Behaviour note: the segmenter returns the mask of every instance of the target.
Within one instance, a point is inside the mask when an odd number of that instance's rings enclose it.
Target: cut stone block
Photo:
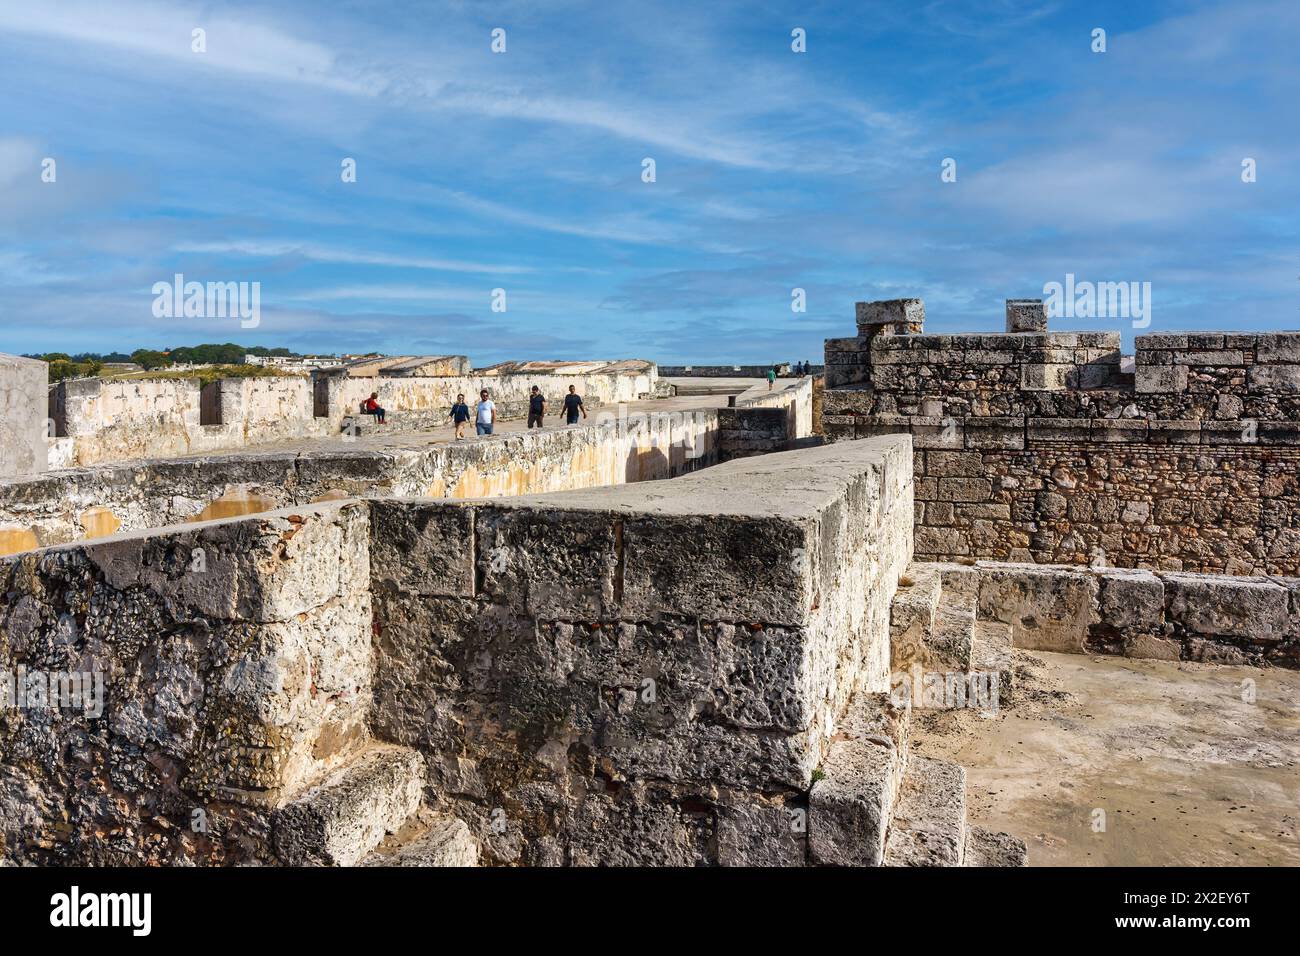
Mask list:
[[[1006,333],[1043,332],[1048,331],[1048,319],[1043,299],[1008,299],[1005,304],[1006,312]]]
[[[883,863],[888,866],[962,866],[966,841],[965,822],[965,770],[958,764],[916,756],[909,761],[900,797],[890,826]]]
[[[1164,573],[1161,577],[1166,588],[1168,617],[1193,634],[1242,638],[1267,643],[1281,641],[1287,634],[1289,623],[1287,589],[1267,579],[1198,574]]]
[[[1025,391],[1057,391],[1067,389],[1070,374],[1075,366],[1063,364],[1026,364],[1021,367],[1021,389]]]
[[[937,611],[931,636],[927,643],[927,660],[924,665],[931,671],[966,671],[971,668],[972,650],[976,621],[974,606],[953,601],[941,601]]]
[[[1019,867],[1028,865],[1028,856],[1026,844],[1021,840],[1004,832],[996,832],[977,825],[973,825],[968,828],[964,865],[968,867]]]
[[[371,518],[370,560],[373,580],[393,584],[400,582],[401,589],[422,594],[456,597],[473,597],[475,588],[474,545],[474,511],[472,507],[450,505],[434,508],[427,500],[417,501],[376,499],[370,502]]]
[[[1135,390],[1139,393],[1177,393],[1186,391],[1188,382],[1188,368],[1184,365],[1138,365],[1135,371]]]
[[[1096,576],[1089,573],[1076,571],[1061,566],[990,563],[980,564],[983,573],[979,601],[979,616],[1010,624],[1013,645],[1020,648],[1074,652],[1084,652],[1090,626],[1095,619],[1094,608],[1098,587]]]
[[[1260,364],[1300,364],[1300,332],[1277,332],[1258,335],[1256,361]]]
[[[1158,630],[1163,624],[1165,588],[1161,579],[1149,571],[1116,569],[1099,573],[1099,606],[1101,621],[1118,629]]]
[[[890,627],[891,668],[895,671],[905,670],[914,663],[923,663],[925,643],[932,629],[941,591],[941,577],[932,566],[913,564],[904,576],[912,582],[909,586],[900,585],[891,604]]]
[[[351,866],[375,848],[387,834],[397,832],[419,808],[424,784],[424,759],[417,750],[376,743],[274,814],[273,829],[276,853],[284,864],[298,866]]]
[[[0,353],[0,480],[38,475],[46,470],[48,454],[47,429],[48,403],[47,399],[48,367],[45,362]]]
[[[823,776],[812,787],[809,808],[809,843],[812,860],[819,865],[879,866],[884,856],[887,830],[906,770],[910,708],[897,706],[885,694],[869,694],[855,698],[822,766]]]
[[[882,326],[897,325],[909,326],[921,331],[925,316],[923,300],[916,298],[906,299],[884,300],[856,303],[856,314],[857,324],[860,331],[875,330]]]

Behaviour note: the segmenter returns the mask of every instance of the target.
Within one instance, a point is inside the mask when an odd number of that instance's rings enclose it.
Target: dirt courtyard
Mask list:
[[[1300,671],[1015,651],[1018,679],[993,716],[970,710],[918,713],[913,724],[913,753],[958,761],[968,769],[968,821],[1014,834],[1027,842],[1030,866],[1300,865]]]

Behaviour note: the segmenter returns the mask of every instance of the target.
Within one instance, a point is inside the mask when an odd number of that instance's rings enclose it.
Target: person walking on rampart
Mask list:
[[[465,401],[464,393],[458,393],[456,401],[451,407],[448,418],[455,425],[455,436],[457,440],[463,440],[465,428],[471,416],[469,408]]]
[[[537,386],[532,386],[530,395],[527,425],[528,429],[543,427],[543,418],[547,402]]]
[[[495,421],[495,404],[490,400],[488,389],[482,389],[480,393],[480,400],[476,406],[476,434],[481,435],[492,435]]]
[[[579,412],[585,420],[587,413],[582,398],[576,392],[576,386],[570,385],[568,394],[564,397],[563,404],[567,425],[573,425],[578,422]]]

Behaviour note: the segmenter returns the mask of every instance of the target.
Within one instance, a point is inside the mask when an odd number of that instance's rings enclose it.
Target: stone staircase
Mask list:
[[[956,763],[911,755],[909,728],[913,710],[955,706],[992,707],[1014,679],[1009,631],[997,623],[977,621],[978,579],[975,569],[957,564],[913,563],[902,578],[891,608],[891,666],[896,678],[891,693],[858,694],[842,720],[810,795],[809,836],[811,862],[824,865],[949,866],[1021,866],[1027,863],[1026,845],[1015,837],[966,824],[966,771]],[[990,696],[975,698],[977,689]]]
[[[1013,836],[966,824],[965,769],[951,762],[910,755],[909,746],[910,702],[896,703],[888,693],[860,695],[853,701],[810,793],[808,824],[810,859],[816,865],[861,866],[1024,866],[1028,858],[1025,844]]]
[[[424,758],[414,749],[371,741],[323,778],[275,811],[272,823],[274,846],[281,863],[294,866],[475,866],[478,860],[478,846],[464,822],[423,808]]]
[[[919,667],[927,674],[963,674],[986,675],[996,680],[1001,691],[1009,690],[1016,676],[1012,662],[1010,627],[999,622],[977,620],[979,574],[976,568],[960,564],[914,562],[902,577],[891,607],[890,634],[892,671],[896,676],[908,673]],[[915,707],[925,708],[925,701],[913,700]]]

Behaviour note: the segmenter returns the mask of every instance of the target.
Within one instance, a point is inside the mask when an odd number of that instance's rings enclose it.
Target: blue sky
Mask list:
[[[1001,330],[1004,298],[1035,296],[1070,272],[1080,280],[1151,282],[1152,330],[1300,327],[1300,3],[1269,3],[855,3],[287,2],[258,4],[0,0],[0,352],[105,350],[229,341],[314,351],[465,352],[477,365],[508,358],[650,358],[663,362],[819,360],[824,337],[852,334],[854,300],[922,296],[930,331]],[[189,280],[261,282],[262,316],[257,330],[221,318],[155,319],[151,286],[180,272]],[[1073,328],[1132,330],[1124,319],[1073,319]],[[1257,182],[1241,182],[1242,158],[1257,161]],[[790,311],[794,287],[806,289],[807,312]],[[943,159],[957,160],[957,182],[940,181]],[[506,53],[491,52],[491,30],[506,30]],[[791,51],[793,28],[806,30],[807,53]],[[341,181],[343,158],[356,159],[357,182]],[[1090,50],[1095,27],[1107,30],[1105,54]],[[206,53],[192,52],[192,29],[206,30]],[[56,160],[57,181],[41,182],[44,158]],[[491,311],[495,288],[506,289],[506,312]],[[655,159],[656,182],[641,181],[644,158]]]

